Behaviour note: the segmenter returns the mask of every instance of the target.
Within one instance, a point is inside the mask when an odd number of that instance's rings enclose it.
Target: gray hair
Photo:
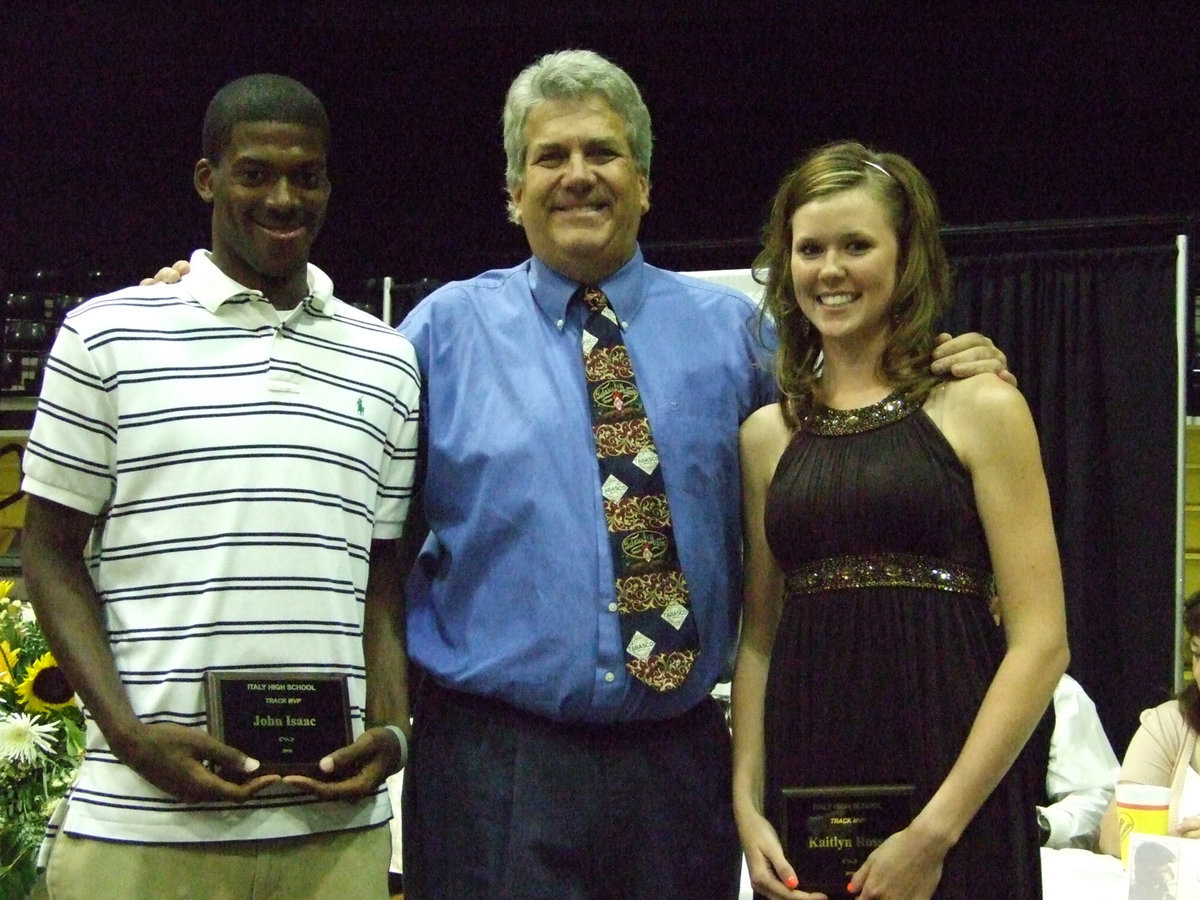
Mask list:
[[[591,95],[600,95],[625,122],[628,140],[637,171],[649,179],[653,140],[650,114],[635,83],[625,71],[599,54],[588,50],[568,50],[547,54],[522,71],[513,82],[507,94],[502,119],[504,144],[506,155],[506,187],[510,192],[522,182],[528,147],[526,129],[527,116],[535,106],[547,100],[579,100]],[[508,206],[510,219],[516,222],[515,209],[510,199]]]

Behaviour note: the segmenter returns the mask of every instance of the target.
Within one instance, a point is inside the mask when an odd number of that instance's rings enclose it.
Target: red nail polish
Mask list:
[[[846,889],[848,893],[857,893],[857,889],[852,881],[847,884]]]
[[[799,882],[797,877],[793,874],[787,878],[786,885],[791,889],[797,889]]]

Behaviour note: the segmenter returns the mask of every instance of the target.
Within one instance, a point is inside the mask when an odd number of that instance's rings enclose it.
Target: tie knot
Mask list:
[[[590,312],[595,313],[604,309],[608,304],[608,300],[605,294],[597,288],[585,285],[580,288],[580,298]]]

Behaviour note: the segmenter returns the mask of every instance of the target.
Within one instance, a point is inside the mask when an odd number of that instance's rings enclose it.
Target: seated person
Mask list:
[[[1097,850],[1101,819],[1113,799],[1115,785],[1120,766],[1098,716],[1094,703],[1077,681],[1064,673],[1052,696],[1055,721],[1050,744],[1046,781],[1047,806],[1037,806],[1039,824],[1043,835],[1043,845],[1053,849],[1072,847]]]
[[[1187,838],[1200,838],[1200,757],[1197,746],[1197,735],[1200,730],[1200,690],[1195,679],[1200,679],[1200,590],[1190,595],[1184,604],[1183,623],[1189,650],[1193,677],[1175,698],[1141,713],[1139,728],[1131,740],[1122,763],[1118,782],[1163,786],[1171,788],[1168,812],[1168,833]],[[1120,855],[1120,839],[1115,803],[1110,803],[1101,825],[1100,850],[1114,856]]]

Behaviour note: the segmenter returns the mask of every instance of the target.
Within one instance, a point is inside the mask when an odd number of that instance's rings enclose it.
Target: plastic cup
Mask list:
[[[1118,783],[1115,794],[1119,826],[1121,859],[1123,865],[1127,865],[1129,835],[1134,832],[1153,835],[1167,835],[1170,787],[1125,783]]]

